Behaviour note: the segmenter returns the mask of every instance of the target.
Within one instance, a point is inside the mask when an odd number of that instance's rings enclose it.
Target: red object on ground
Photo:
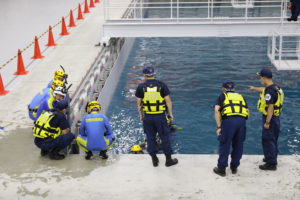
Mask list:
[[[0,75],[0,96],[6,95],[6,94],[10,92],[6,90],[5,91],[4,84],[3,83],[1,73]]]
[[[38,38],[39,37],[35,36],[35,41],[34,52],[34,56],[30,58],[35,59],[41,59],[45,57],[43,56],[42,56],[39,45]]]
[[[20,49],[18,49],[18,54],[17,67],[17,71],[13,74],[16,75],[24,75],[28,74],[29,71],[26,71],[24,65],[23,59],[22,57],[22,53]]]
[[[94,0],[90,0],[90,8],[94,8],[95,7]]]
[[[88,5],[87,0],[85,0],[84,7],[84,13],[90,13]]]
[[[60,34],[62,36],[68,35],[71,34],[67,31],[67,27],[66,26],[64,17],[62,17],[62,30]]]
[[[68,26],[71,27],[76,27],[76,26],[73,15],[73,11],[71,9],[70,11],[70,15],[69,19],[70,17],[69,24]]]
[[[45,45],[49,47],[52,46],[56,46],[57,45],[54,40],[52,29],[52,28],[53,27],[49,26],[48,37],[48,44]]]
[[[81,8],[81,4],[79,2],[78,9],[78,13],[77,20],[83,20],[84,19]]]
[[[100,0],[95,0],[95,3],[100,3]]]

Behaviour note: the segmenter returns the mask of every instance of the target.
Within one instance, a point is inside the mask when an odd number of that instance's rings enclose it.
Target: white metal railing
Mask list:
[[[228,21],[249,22],[253,21],[266,23],[267,22],[279,22],[283,23],[287,17],[287,4],[289,0],[224,0],[226,1],[218,0],[188,1],[176,0],[151,1],[145,0],[105,0],[104,11],[105,20],[111,22],[117,21],[118,22],[133,22],[138,23],[160,21],[174,23],[184,22],[188,20],[192,20],[201,22]],[[127,10],[130,14],[128,18],[123,18],[119,13],[123,13]]]
[[[273,32],[272,36],[269,37],[268,44],[268,56],[271,62],[277,66],[278,67],[282,67],[283,62],[293,61],[293,63],[298,62],[299,69],[300,67],[300,29],[298,29],[298,30],[290,32],[285,31],[281,31]]]

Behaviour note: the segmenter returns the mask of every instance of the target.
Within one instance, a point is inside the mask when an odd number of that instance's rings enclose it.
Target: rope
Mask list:
[[[0,70],[7,66],[7,65],[18,57],[18,54],[16,54],[16,55],[12,57],[3,64],[0,66]],[[29,48],[34,44],[34,40],[29,44],[25,47],[25,48],[20,51],[23,52],[27,50]],[[48,30],[44,31],[40,36],[39,34],[38,39],[42,38],[45,35],[50,31]],[[52,25],[52,29],[53,29],[62,23],[62,20],[61,20],[53,26]],[[71,10],[74,11],[75,11],[79,8],[77,7],[73,9]],[[70,12],[69,14],[64,17],[67,18],[70,16]],[[84,1],[83,3],[80,4],[83,5],[84,5]]]

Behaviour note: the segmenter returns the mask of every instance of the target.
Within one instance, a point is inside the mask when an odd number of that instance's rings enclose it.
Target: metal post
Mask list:
[[[134,0],[134,7],[133,14],[133,18],[136,19],[136,1],[138,0]]]
[[[211,21],[213,21],[214,15],[213,8],[214,10],[214,0],[212,0],[211,3]]]
[[[248,19],[248,10],[249,0],[246,0],[245,13],[245,20],[247,23]]]
[[[207,4],[208,2],[207,6],[208,10],[208,15],[207,17],[209,20],[210,16],[210,6],[211,0],[208,0]]]
[[[279,67],[281,65],[282,55],[282,41],[283,43],[282,39],[282,35],[280,33],[279,40]]]
[[[283,13],[285,12],[283,12],[286,8],[284,7],[287,7],[283,5],[285,5],[283,1],[285,0],[281,0],[281,19],[280,20],[282,25],[283,21],[283,17],[284,19]]]
[[[177,0],[177,23],[179,23],[179,0]]]
[[[171,12],[170,10],[171,20],[173,17],[173,5],[172,7],[173,3],[173,0],[170,0],[170,6]]]
[[[142,7],[143,9],[143,4],[141,0],[140,3],[140,21],[142,24],[143,20],[143,10]]]
[[[104,19],[106,22],[107,18],[106,13],[107,15],[106,10],[106,6],[107,8],[106,4],[107,4],[105,0],[104,3],[103,9],[104,15]]]
[[[272,57],[272,61],[276,60],[275,59],[275,54],[276,42],[276,38],[274,33],[273,32],[272,41],[272,51],[271,55]]]

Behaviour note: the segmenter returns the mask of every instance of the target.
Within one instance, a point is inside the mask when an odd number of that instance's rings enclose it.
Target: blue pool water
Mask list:
[[[244,149],[245,154],[261,154],[261,116],[256,109],[256,103],[259,95],[248,90],[249,85],[260,86],[258,78],[255,73],[264,67],[271,68],[274,73],[276,83],[283,87],[285,94],[285,102],[282,117],[282,126],[279,141],[280,154],[300,154],[300,75],[299,71],[285,71],[277,72],[267,58],[267,38],[138,38],[135,42],[112,100],[107,114],[111,121],[114,131],[119,138],[113,150],[116,153],[128,153],[132,145],[144,140],[145,136],[142,129],[142,124],[139,122],[134,93],[137,85],[143,81],[141,69],[144,64],[151,64],[156,67],[157,77],[168,84],[173,102],[175,122],[178,126],[183,127],[183,131],[177,131],[173,144],[175,152],[186,154],[207,154],[216,153],[218,144],[215,132],[216,128],[213,112],[213,105],[220,92],[221,83],[225,80],[233,80],[236,84],[236,91],[244,95],[250,107],[251,116],[247,123],[247,137]]]

